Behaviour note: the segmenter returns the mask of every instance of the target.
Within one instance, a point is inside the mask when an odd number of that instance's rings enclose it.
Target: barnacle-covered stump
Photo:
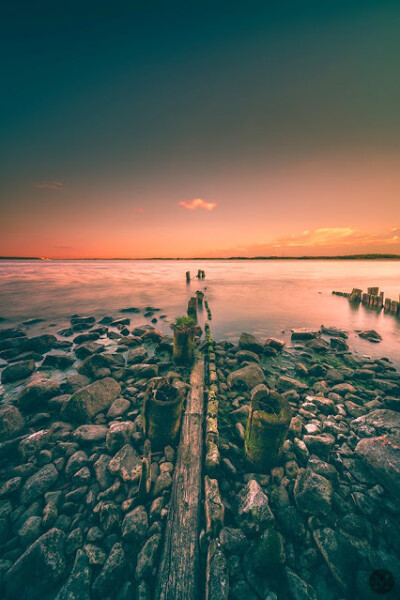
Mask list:
[[[292,415],[291,408],[286,398],[274,391],[270,391],[263,383],[252,389],[251,404],[245,436],[245,452],[247,458],[255,470],[265,472],[274,467],[278,462],[280,453],[288,431]]]
[[[164,378],[159,380],[153,381],[148,385],[144,398],[143,407],[143,426],[146,437],[151,441],[151,448],[157,450],[163,449],[166,446],[174,443],[179,431],[185,395],[185,388],[175,386],[170,383]]]

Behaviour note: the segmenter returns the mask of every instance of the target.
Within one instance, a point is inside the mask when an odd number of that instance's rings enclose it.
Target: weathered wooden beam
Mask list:
[[[157,581],[155,598],[159,600],[197,600],[200,596],[201,585],[199,580],[200,564],[199,533],[201,516],[202,482],[203,430],[204,406],[204,359],[200,358],[194,365],[191,375],[191,390],[188,396],[177,455],[165,534],[163,553]]]

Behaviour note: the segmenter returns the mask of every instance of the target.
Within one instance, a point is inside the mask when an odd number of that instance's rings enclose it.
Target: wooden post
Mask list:
[[[190,283],[190,271],[187,271],[186,274],[186,283]]]
[[[179,430],[183,408],[185,393],[184,388],[178,388],[171,384],[164,378],[150,381],[145,393],[143,405],[143,427],[145,434],[151,442],[153,449],[160,450],[166,446],[174,443]]]
[[[203,306],[204,293],[202,291],[198,290],[196,291],[197,303],[199,308],[202,308]]]
[[[361,301],[361,297],[362,291],[361,289],[353,288],[353,289],[349,297],[349,302],[359,302]]]
[[[192,319],[197,323],[197,297],[193,297],[189,299],[187,313],[188,317]]]
[[[191,366],[194,360],[195,338],[195,331],[196,321],[188,317],[180,317],[171,326],[174,332],[173,353],[173,359],[176,364],[184,366]]]
[[[191,389],[187,401],[175,467],[162,556],[157,579],[155,597],[159,600],[199,600],[201,586],[199,578],[200,570],[200,558],[199,537],[202,501],[203,424],[204,402],[204,359],[200,358],[195,364],[190,377]]]

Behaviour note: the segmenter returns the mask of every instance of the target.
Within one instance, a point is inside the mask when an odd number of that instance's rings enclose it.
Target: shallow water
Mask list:
[[[353,350],[371,356],[387,356],[400,366],[400,318],[360,306],[353,308],[345,298],[332,295],[332,290],[349,291],[354,287],[379,286],[389,298],[398,299],[400,291],[400,261],[326,261],[322,260],[304,261],[278,260],[268,261],[0,261],[0,317],[6,319],[0,327],[42,317],[46,322],[28,328],[33,334],[52,327],[55,331],[68,324],[69,316],[74,313],[89,314],[98,317],[106,315],[117,316],[121,308],[135,306],[142,308],[149,305],[161,308],[169,319],[157,321],[156,328],[169,332],[169,321],[185,313],[188,299],[198,289],[205,289],[212,312],[212,330],[215,338],[237,339],[242,331],[248,331],[260,336],[279,336],[289,340],[291,327],[315,327],[335,325],[350,332],[350,344]],[[384,340],[376,345],[361,339],[354,332],[358,329],[377,329]],[[206,271],[206,278],[199,281],[194,277],[200,267]],[[146,321],[142,315],[129,315],[133,324]],[[190,284],[186,284],[185,273],[189,269],[193,278]]]

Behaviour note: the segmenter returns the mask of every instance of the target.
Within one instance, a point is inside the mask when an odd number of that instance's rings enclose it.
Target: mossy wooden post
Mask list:
[[[183,366],[190,366],[194,360],[195,338],[195,331],[196,323],[192,318],[184,316],[176,319],[175,323],[172,324],[172,328],[174,332],[173,357],[175,364]]]
[[[151,441],[151,449],[159,450],[175,442],[180,426],[185,394],[185,388],[176,386],[169,383],[167,379],[163,378],[149,383],[145,393],[143,405],[143,427],[146,437]]]
[[[187,271],[186,274],[186,283],[190,283],[191,278],[190,277],[190,271]]]
[[[292,415],[291,408],[286,398],[274,391],[270,391],[263,383],[253,389],[251,395],[251,404],[245,436],[245,452],[247,458],[255,470],[265,472],[274,467],[278,462],[281,450],[288,431]]]
[[[197,304],[199,308],[202,308],[203,306],[204,293],[202,291],[198,290],[196,291],[197,303]]]
[[[349,302],[360,302],[361,300],[362,290],[354,287],[349,297]]]
[[[197,323],[197,297],[191,297],[189,300],[188,304],[187,313],[188,317],[192,319]]]

